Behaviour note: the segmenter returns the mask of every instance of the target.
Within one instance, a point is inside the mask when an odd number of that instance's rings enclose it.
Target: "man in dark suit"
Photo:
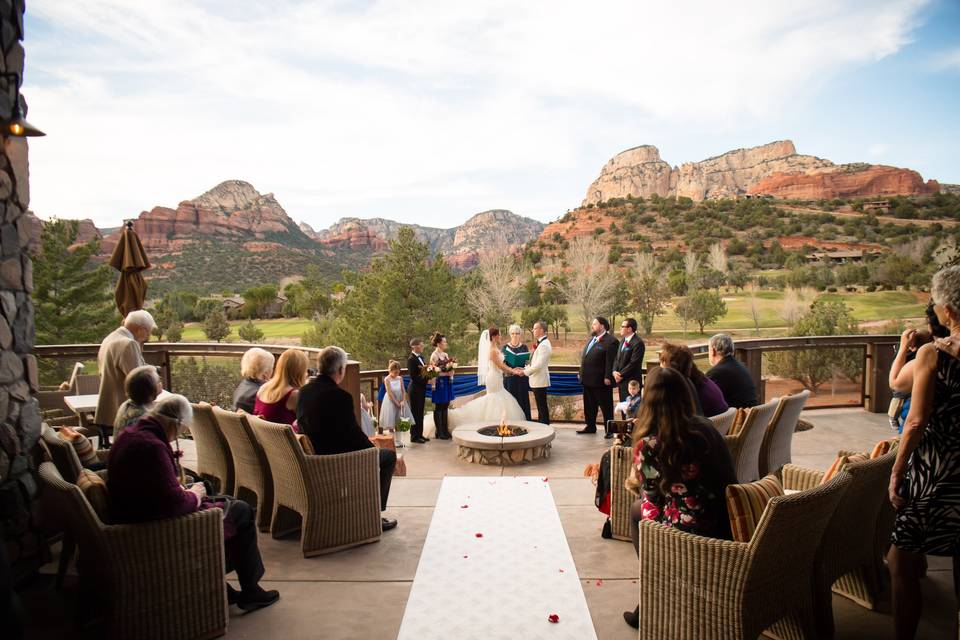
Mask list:
[[[374,446],[358,424],[354,412],[353,395],[339,386],[346,374],[347,353],[338,347],[331,346],[322,350],[318,358],[319,375],[300,389],[297,404],[297,421],[301,432],[308,436],[317,455],[331,455],[366,449]],[[385,511],[396,461],[396,451],[380,447],[379,453],[381,511]],[[394,528],[398,524],[395,519],[382,518],[382,526],[384,531]]]
[[[642,374],[645,351],[645,345],[640,336],[636,335],[637,323],[634,318],[627,318],[621,323],[620,332],[622,340],[619,346],[612,373],[619,390],[619,398],[621,402],[626,401],[629,395],[628,387],[630,380],[636,380],[642,388]]]
[[[749,408],[757,405],[756,387],[753,379],[746,367],[734,357],[734,342],[729,335],[720,333],[710,338],[708,355],[712,368],[707,371],[705,375],[716,383],[722,392],[725,400],[729,406],[739,408]]]
[[[591,324],[592,337],[582,353],[579,378],[583,387],[584,412],[586,427],[576,432],[580,434],[588,434],[597,433],[596,416],[598,407],[602,414],[605,428],[608,421],[613,418],[613,391],[614,379],[612,373],[619,345],[618,341],[609,332],[609,323],[604,317],[596,317]]]
[[[411,430],[411,442],[422,444],[430,440],[423,436],[423,423],[427,381],[423,376],[420,368],[426,365],[422,355],[423,349],[423,341],[419,338],[415,338],[410,341],[411,352],[407,362],[407,368],[410,379],[408,391],[411,411],[414,419],[414,425]]]

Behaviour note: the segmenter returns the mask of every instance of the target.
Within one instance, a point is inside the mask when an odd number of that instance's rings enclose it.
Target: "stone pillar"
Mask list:
[[[29,508],[37,488],[29,456],[39,437],[41,421],[37,400],[32,394],[37,391],[37,360],[31,353],[35,339],[34,309],[30,295],[33,289],[32,262],[27,252],[29,233],[24,215],[29,204],[28,154],[26,138],[0,136],[0,290],[0,524],[11,562],[30,561],[30,555],[37,550],[31,542]],[[24,0],[0,0],[0,73],[17,75],[0,75],[0,119],[9,118],[15,107],[24,68],[23,29]]]

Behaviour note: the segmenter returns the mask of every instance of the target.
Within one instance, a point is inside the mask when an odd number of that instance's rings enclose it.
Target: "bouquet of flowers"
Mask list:
[[[421,367],[421,375],[427,380],[431,380],[438,377],[441,371],[439,367],[432,364],[428,364]]]
[[[457,366],[457,362],[454,358],[449,358],[441,362],[438,366],[439,370],[444,373],[451,372],[455,370]]]
[[[402,418],[397,421],[395,428],[396,431],[401,433],[410,431],[413,423],[410,419],[406,418]]]

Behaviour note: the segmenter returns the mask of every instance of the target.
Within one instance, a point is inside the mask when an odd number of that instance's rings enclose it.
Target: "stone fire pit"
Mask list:
[[[490,422],[461,425],[452,434],[453,440],[458,444],[458,457],[469,462],[492,465],[512,465],[521,464],[549,456],[555,433],[553,427],[539,423],[520,420],[510,422],[509,426],[527,431],[522,435],[504,437],[492,435],[483,435],[480,431],[490,431],[489,427],[493,427],[494,432],[498,425]]]

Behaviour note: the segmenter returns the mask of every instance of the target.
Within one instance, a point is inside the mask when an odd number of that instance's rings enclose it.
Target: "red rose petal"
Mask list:
[[[561,573],[565,573],[565,570],[561,568],[560,570],[559,568],[559,572]]]
[[[460,507],[461,509],[465,509],[469,507],[469,505],[465,504]]]
[[[558,623],[560,619],[558,615],[556,614],[550,614],[548,617],[549,622],[554,623]]]
[[[463,558],[466,559],[468,558],[468,555],[463,555]]]
[[[477,538],[481,538],[483,537],[483,533],[478,532],[478,533],[475,534],[476,539]]]
[[[596,582],[596,586],[599,587],[603,585],[603,581],[602,579],[598,579]]]
[[[547,477],[545,477],[541,479],[543,480],[541,481],[545,482],[549,482],[549,478]]]

